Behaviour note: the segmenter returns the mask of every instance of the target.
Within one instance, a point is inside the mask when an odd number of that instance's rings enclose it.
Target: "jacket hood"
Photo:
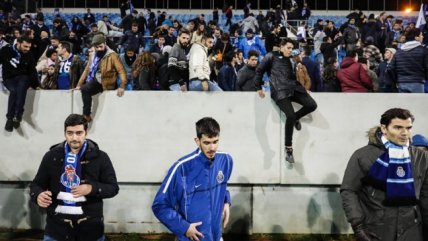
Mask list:
[[[383,146],[383,144],[379,137],[380,132],[381,134],[380,126],[377,126],[370,128],[367,133],[367,136],[369,140],[369,144],[375,145],[378,146]]]
[[[355,60],[353,58],[349,57],[345,57],[342,62],[341,67],[342,68],[347,68],[354,64],[356,64]]]
[[[401,46],[401,50],[408,51],[409,51],[419,46],[421,46],[421,43],[417,41],[410,41],[405,43]]]

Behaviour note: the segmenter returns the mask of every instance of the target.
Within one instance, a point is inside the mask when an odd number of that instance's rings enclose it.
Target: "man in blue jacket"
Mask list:
[[[229,218],[231,198],[227,186],[227,182],[231,175],[233,164],[232,158],[229,154],[217,151],[219,140],[220,127],[215,119],[208,117],[200,119],[196,124],[197,137],[194,139],[198,147],[195,151],[181,158],[173,164],[163,182],[153,202],[152,209],[156,217],[172,232],[176,235],[179,241],[217,241],[221,240],[222,222],[224,227],[228,224]]]

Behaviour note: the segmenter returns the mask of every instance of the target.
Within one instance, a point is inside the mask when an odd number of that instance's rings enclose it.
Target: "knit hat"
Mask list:
[[[412,145],[415,146],[421,146],[428,147],[428,139],[425,137],[421,135],[417,134],[418,135],[414,135],[412,139]]]
[[[92,40],[92,45],[98,45],[102,44],[106,42],[106,39],[104,35],[102,34],[98,34],[94,36]]]

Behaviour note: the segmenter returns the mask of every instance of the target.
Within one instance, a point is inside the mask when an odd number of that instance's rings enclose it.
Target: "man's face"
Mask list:
[[[188,34],[182,33],[179,37],[179,42],[182,46],[186,47],[188,45],[190,37]]]
[[[411,137],[412,126],[412,122],[411,118],[405,119],[405,120],[397,118],[393,118],[388,126],[382,125],[381,126],[382,133],[383,133],[388,140],[398,145],[406,145]]]
[[[258,58],[255,56],[251,56],[248,60],[248,62],[247,62],[249,66],[254,67],[256,67],[258,62]]]
[[[87,133],[84,129],[84,125],[77,125],[75,126],[68,126],[65,131],[65,135],[66,141],[67,143],[74,152],[78,152],[82,146],[86,138]]]
[[[101,52],[105,51],[106,47],[106,44],[104,43],[97,45],[94,46],[96,52]]]
[[[23,43],[19,43],[18,41],[17,46],[18,50],[23,53],[27,53],[29,52],[31,47],[31,43],[29,43],[25,41],[21,42]]]
[[[69,39],[75,39],[76,37],[76,33],[72,32],[70,32],[69,37]]]
[[[280,49],[280,50],[285,57],[290,57],[294,46],[292,43],[287,42],[286,44],[281,46]]]
[[[59,44],[59,40],[55,39],[51,39],[51,45],[56,48],[56,46],[57,48]]]
[[[189,22],[187,25],[188,30],[192,31],[193,30],[195,25],[194,24],[193,22]]]
[[[171,27],[168,29],[168,33],[169,35],[173,35],[173,34],[175,30],[175,29]]]
[[[351,19],[349,22],[350,25],[354,25],[355,23],[355,19]]]
[[[134,33],[138,31],[138,26],[132,26],[132,32],[134,32]]]
[[[208,47],[206,48],[211,49],[213,46],[214,42],[212,38],[207,38],[204,43],[205,47]]]
[[[158,45],[161,46],[165,43],[165,38],[161,37],[163,38],[159,38],[158,41]]]
[[[401,28],[400,24],[396,23],[395,23],[393,27],[394,30],[397,31],[401,30]]]
[[[221,36],[220,30],[215,29],[217,30],[214,31],[214,35],[216,38],[220,38]]]
[[[202,152],[207,158],[211,160],[214,159],[218,147],[219,137],[220,136],[211,137],[211,138],[207,136],[204,134],[203,133],[201,138],[195,138],[195,141],[197,145],[198,145]]]
[[[133,57],[135,54],[135,52],[133,51],[126,51],[126,56],[129,57]]]
[[[246,37],[249,39],[250,39],[255,35],[251,33],[250,33],[246,33]]]
[[[63,55],[67,52],[65,48],[63,48],[62,44],[59,44],[57,48],[57,52],[59,56],[63,57]]]
[[[389,60],[392,59],[392,55],[393,56],[391,52],[387,50],[386,50],[384,54],[384,56],[385,60]]]
[[[98,27],[93,27],[91,28],[92,32],[98,32]]]

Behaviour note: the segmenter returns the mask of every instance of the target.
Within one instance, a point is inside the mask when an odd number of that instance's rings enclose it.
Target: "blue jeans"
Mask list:
[[[169,87],[171,91],[181,91],[180,85],[178,84],[172,84],[174,85],[170,85],[170,87]]]
[[[202,82],[199,80],[191,80],[189,86],[189,90],[192,91],[202,91]],[[222,89],[216,83],[212,81],[208,81],[208,87],[209,85],[208,91],[222,91]]]
[[[10,79],[4,79],[3,83],[5,87],[9,90],[10,94],[9,95],[8,103],[7,116],[6,114],[7,119],[12,120],[15,116],[19,120],[21,120],[24,112],[24,108],[27,92],[29,85],[29,77],[25,75],[20,75],[22,76],[17,76]]]
[[[47,235],[44,235],[43,240],[44,241],[57,241],[57,240]],[[95,241],[105,241],[105,236],[103,235],[102,237]]]
[[[424,83],[399,83],[398,86],[398,92],[401,93],[423,93],[425,92],[424,87],[425,89]]]

